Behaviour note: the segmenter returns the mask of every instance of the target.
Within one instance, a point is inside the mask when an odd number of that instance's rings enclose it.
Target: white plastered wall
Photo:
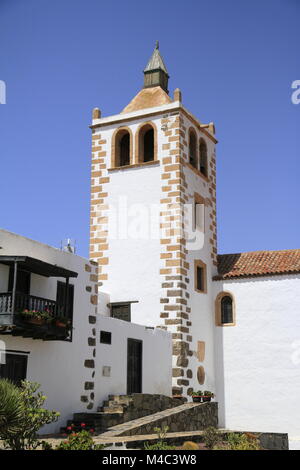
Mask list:
[[[171,365],[172,347],[171,333],[156,328],[150,329],[143,326],[103,316],[99,316],[98,321],[97,352],[96,375],[96,392],[99,402],[106,400],[109,394],[127,394],[127,342],[128,338],[140,340],[143,342],[142,349],[142,392],[147,393],[171,395],[171,383],[172,369]],[[112,344],[100,344],[100,330],[111,332],[112,336]],[[103,376],[103,366],[111,367],[110,376],[107,377]]]
[[[112,219],[112,208],[123,207],[122,212],[125,218],[126,204],[129,210],[128,215],[128,229],[127,233],[118,225],[121,234],[116,237],[112,235],[111,224],[109,230],[108,238],[109,248],[105,256],[109,257],[109,263],[106,269],[108,280],[104,280],[101,289],[110,295],[111,302],[128,301],[138,301],[131,305],[131,317],[133,323],[155,326],[160,324],[160,309],[161,281],[159,273],[160,269],[160,254],[161,248],[158,227],[159,220],[152,215],[160,210],[161,188],[161,164],[156,164],[127,168],[109,172],[110,181],[106,185],[105,189],[108,194],[104,203],[110,206],[109,218]],[[126,126],[131,129],[133,137],[133,153],[135,157],[135,137],[137,129],[142,123],[150,121],[157,127],[157,156],[159,160],[169,153],[162,150],[163,144],[169,142],[160,128],[163,111],[161,115],[146,118],[142,116],[135,120],[123,121],[118,124],[102,127],[93,134],[101,133],[101,139],[106,140],[103,150],[107,152],[107,167],[111,167],[110,157],[111,153],[112,137],[116,128]],[[134,235],[136,227],[138,239]]]
[[[300,380],[300,275],[281,276],[262,277],[214,282],[215,296],[222,291],[230,292],[234,296],[236,312],[236,326],[215,327],[217,394],[220,410],[220,425],[230,429],[278,432],[288,432],[290,439],[300,438],[300,406],[299,402]]]
[[[48,398],[45,404],[48,409],[55,409],[61,413],[59,421],[43,428],[42,433],[58,432],[60,427],[65,425],[67,420],[72,418],[74,412],[94,412],[110,394],[126,394],[127,376],[127,339],[131,338],[143,340],[143,392],[171,395],[171,364],[172,342],[170,333],[156,329],[148,329],[143,326],[125,322],[96,314],[97,322],[91,325],[88,321],[89,315],[95,315],[95,306],[90,303],[91,292],[85,289],[91,285],[89,272],[85,269],[90,261],[6,231],[0,230],[1,255],[26,255],[78,272],[78,278],[70,280],[74,285],[73,337],[72,342],[62,341],[45,341],[7,335],[0,335],[0,339],[5,341],[6,350],[28,354],[27,379],[41,384],[41,388]],[[55,300],[57,278],[46,278],[32,274],[31,294]],[[0,285],[7,291],[8,275],[8,267],[0,264]],[[112,332],[112,345],[100,344],[100,330]],[[99,296],[99,308],[107,315],[107,305],[110,299],[108,294],[102,293]],[[92,409],[86,409],[86,402],[81,402],[81,396],[94,394]],[[91,378],[92,369],[84,367],[84,360],[95,358],[94,378]],[[102,372],[103,366],[111,366],[111,377],[103,377]],[[84,383],[94,381],[94,389],[84,391]],[[88,347],[88,339],[92,335],[96,341],[95,348]],[[92,357],[92,349],[97,353]],[[90,334],[93,327],[95,334]]]
[[[193,372],[193,377],[190,381],[190,386],[195,390],[208,390],[215,391],[214,343],[213,303],[212,276],[215,272],[212,262],[211,254],[212,246],[210,243],[213,233],[210,228],[211,222],[210,214],[213,208],[207,204],[204,211],[205,216],[204,227],[204,245],[200,248],[194,249],[190,249],[187,258],[190,265],[189,274],[190,282],[188,286],[188,292],[190,296],[190,301],[191,312],[190,317],[192,324],[190,331],[192,338],[190,348],[194,353],[190,360],[189,366]],[[189,203],[194,204],[194,194],[197,193],[204,198],[212,198],[209,189],[209,182],[194,172],[188,167],[184,167],[184,171],[188,187],[187,191],[189,198]],[[207,293],[200,293],[195,290],[194,267],[194,260],[200,260],[206,264],[207,276]],[[210,171],[210,160],[215,151],[215,144],[202,132],[198,130],[188,118],[184,116],[184,125],[188,131],[191,126],[195,131],[197,136],[197,144],[201,138],[205,141],[207,146],[208,166],[208,174]],[[197,341],[205,342],[205,356],[203,362],[199,362],[197,355]],[[204,384],[200,385],[197,379],[197,370],[199,366],[203,366],[205,371],[205,380]]]
[[[80,400],[86,380],[90,380],[90,371],[84,367],[84,360],[90,357],[90,351],[88,347],[87,339],[90,334],[91,326],[88,322],[88,317],[91,313],[90,293],[86,291],[86,286],[90,284],[89,273],[85,271],[85,266],[88,260],[3,230],[0,230],[1,255],[11,255],[30,256],[46,262],[60,266],[78,273],[78,277],[70,279],[70,283],[74,284],[73,336],[72,342],[64,341],[45,341],[7,335],[1,335],[0,339],[5,341],[6,350],[10,350],[28,353],[27,379],[38,382],[48,398],[45,404],[48,409],[54,409],[60,412],[61,416],[58,422],[44,427],[44,432],[51,432],[58,431],[60,425],[65,425],[66,419],[71,418],[73,411],[85,411],[85,406]],[[56,300],[56,294],[57,280],[65,280],[62,278],[47,278],[32,274],[31,287],[31,295]],[[8,276],[8,270],[0,270],[0,281],[1,285],[7,284]]]

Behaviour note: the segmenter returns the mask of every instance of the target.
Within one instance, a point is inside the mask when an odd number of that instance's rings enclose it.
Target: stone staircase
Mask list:
[[[109,395],[108,400],[104,401],[101,407],[98,407],[97,411],[100,412],[111,414],[117,413],[121,413],[123,414],[133,403],[133,398],[132,396],[124,395]]]
[[[215,402],[197,403],[189,402],[173,408],[171,408],[158,412],[114,426],[104,433],[102,433],[101,438],[111,442],[114,438],[124,436],[129,436],[146,435],[155,432],[155,428],[162,428],[166,427],[172,432],[199,431],[211,426],[217,429],[218,425],[218,404]]]
[[[84,429],[93,429],[96,434],[100,434],[117,425],[125,423],[161,411],[179,406],[186,402],[186,398],[173,398],[162,395],[144,394],[135,394],[131,395],[109,395],[107,400],[103,402],[102,406],[97,409],[97,412],[81,413],[74,413],[72,420],[68,420],[67,425],[59,430],[62,433],[70,433],[71,429],[67,429],[71,427],[76,432],[82,429],[82,424],[84,424]]]

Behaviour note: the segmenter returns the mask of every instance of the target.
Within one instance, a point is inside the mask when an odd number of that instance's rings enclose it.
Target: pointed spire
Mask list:
[[[159,86],[168,93],[168,82],[169,76],[165,65],[162,57],[159,51],[159,43],[160,42],[156,41],[155,48],[150,59],[147,64],[144,70],[144,88],[151,87]]]

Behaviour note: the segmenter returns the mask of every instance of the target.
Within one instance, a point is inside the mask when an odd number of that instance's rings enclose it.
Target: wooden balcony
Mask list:
[[[0,255],[0,263],[9,266],[12,277],[12,288],[8,287],[8,292],[0,293],[0,334],[9,334],[15,336],[19,336],[45,340],[72,340],[72,313],[69,308],[69,279],[78,277],[78,273],[57,265],[58,264],[51,264],[42,260],[26,256],[16,256]],[[60,303],[52,300],[31,295],[27,286],[28,293],[18,287],[19,269],[31,274],[36,274],[45,277],[65,278],[65,292],[64,297]],[[65,321],[60,321],[63,317]]]
[[[0,334],[9,334],[15,336],[30,337],[34,339],[53,340],[66,340],[70,338],[72,325],[69,321],[68,325],[63,326],[59,318],[67,316],[65,307],[52,300],[26,294],[15,293],[14,300],[12,291],[5,293],[0,293]],[[46,321],[36,319],[22,314],[25,310],[40,312],[46,312],[49,317]]]

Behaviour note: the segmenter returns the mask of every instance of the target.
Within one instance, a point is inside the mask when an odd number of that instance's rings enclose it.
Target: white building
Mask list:
[[[98,314],[97,273],[97,263],[0,229],[0,340],[1,358],[0,377],[6,377],[17,383],[24,379],[38,382],[48,397],[46,404],[47,408],[58,410],[61,414],[59,421],[45,428],[44,432],[57,432],[75,412],[95,411],[110,394],[125,394],[137,386],[145,393],[171,394],[171,335],[164,331],[105,317]],[[23,316],[25,310],[47,313],[51,317],[47,321]],[[133,354],[137,349],[140,354],[137,361]],[[106,295],[102,302],[110,301]],[[68,291],[68,298],[64,295]]]
[[[168,93],[168,74],[157,45],[145,70],[144,87],[118,115],[103,118],[98,107],[93,110],[92,135],[91,220],[90,253],[91,262],[69,253],[60,251],[4,231],[0,231],[0,338],[5,340],[8,360],[5,371],[8,376],[10,360],[16,375],[27,367],[26,378],[39,381],[49,396],[49,406],[60,410],[65,421],[74,411],[95,410],[109,394],[141,392],[171,394],[171,381],[174,393],[184,395],[198,389],[215,391],[220,411],[220,425],[230,429],[276,432],[288,432],[291,438],[300,439],[298,391],[300,387],[300,250],[268,251],[218,256],[216,226],[216,141],[214,123],[204,124],[183,106],[180,89],[175,90],[173,100]],[[48,325],[38,329],[20,322],[19,313],[41,302],[36,309],[52,309],[57,315],[61,305],[71,323],[69,329]],[[16,261],[19,267],[17,283],[13,283],[13,267]],[[131,355],[135,360],[129,368]],[[71,286],[66,289],[63,279]]]
[[[180,89],[175,90],[173,100],[168,93],[168,74],[157,45],[144,72],[145,78],[144,87],[118,115],[103,118],[98,108],[93,110],[92,133],[92,180],[90,257],[99,263],[99,279],[102,290],[110,294],[110,314],[138,323],[159,326],[171,332],[173,339],[173,392],[185,394],[193,389],[214,390],[220,405],[220,424],[229,428],[289,432],[291,436],[300,436],[298,392],[300,385],[300,322],[299,318],[300,296],[300,250],[289,250],[281,252],[261,252],[217,256],[216,213],[216,137],[213,123],[204,124],[183,106]],[[155,207],[159,208],[160,218],[155,217]],[[195,231],[191,236],[187,220]]]

